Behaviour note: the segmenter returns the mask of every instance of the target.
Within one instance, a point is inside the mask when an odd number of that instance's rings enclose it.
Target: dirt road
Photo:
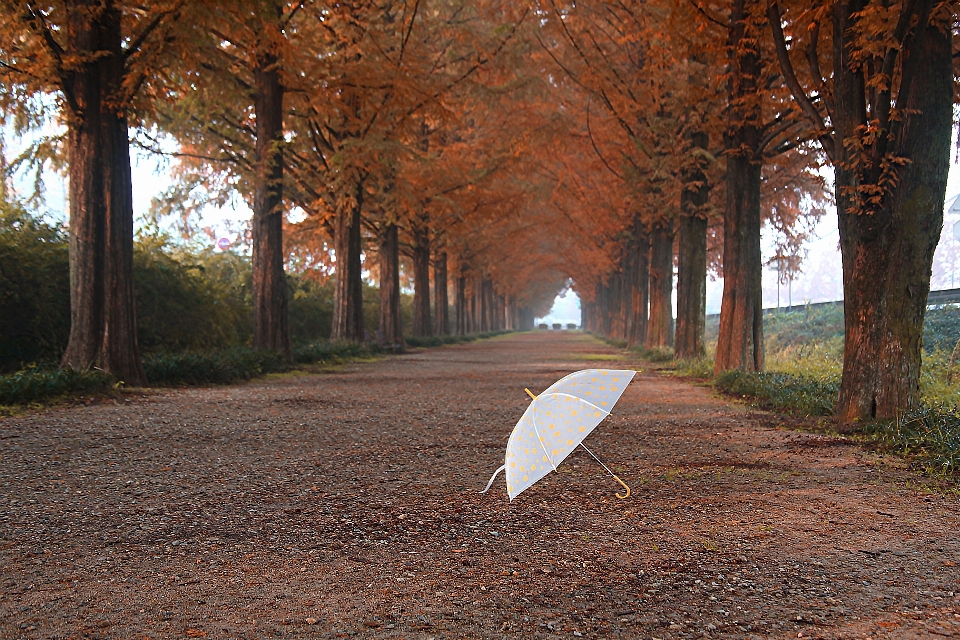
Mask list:
[[[239,386],[165,391],[84,406],[54,408],[0,420],[0,638],[356,637],[361,638],[456,638],[929,637],[960,636],[960,521],[957,496],[924,493],[916,475],[845,440],[780,428],[781,420],[719,399],[710,390],[654,374],[640,373],[588,442],[634,488],[631,499],[617,500],[617,486],[583,451],[574,454],[554,473],[509,504],[501,475],[490,494],[476,493],[502,461],[507,436],[528,403],[523,387],[538,392],[571,370],[641,366],[589,337],[559,332],[538,332],[416,353],[321,374],[274,377]]]

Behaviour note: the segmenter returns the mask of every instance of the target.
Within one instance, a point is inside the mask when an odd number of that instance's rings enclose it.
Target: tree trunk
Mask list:
[[[619,269],[611,275],[609,286],[609,313],[611,321],[610,330],[610,337],[618,340],[625,339],[626,335],[626,328],[624,323],[623,304],[623,283],[624,277],[623,270],[623,260],[618,260],[619,265]]]
[[[952,108],[951,31],[929,26],[920,28],[909,54],[920,58],[910,63],[915,69],[899,135],[895,137],[896,153],[910,162],[896,171],[899,179],[878,209],[871,211],[856,210],[849,189],[860,181],[848,166],[850,149],[837,144],[836,185],[843,272],[845,332],[843,374],[836,414],[841,422],[892,418],[919,402],[922,327],[930,279],[933,254],[940,237],[947,173],[949,166]],[[839,139],[852,138],[862,117],[863,83],[847,68],[837,76],[837,130]],[[850,53],[842,43],[834,54],[844,61]],[[846,25],[841,21],[834,32],[847,33]]]
[[[671,326],[673,313],[672,309],[673,271],[673,249],[674,233],[672,220],[654,225],[651,235],[650,286],[650,312],[646,345],[649,348],[658,348],[669,347],[672,342]]]
[[[462,336],[468,333],[466,294],[466,279],[463,275],[459,275],[455,281],[455,304],[456,326],[456,334]]]
[[[736,369],[751,371],[763,371],[763,347],[760,232],[760,200],[761,166],[739,155],[727,159],[727,200],[724,225],[723,277],[724,281],[715,372]]]
[[[675,343],[675,357],[679,359],[697,359],[705,356],[704,332],[705,328],[705,293],[707,253],[706,248],[707,221],[700,210],[708,201],[710,188],[701,162],[695,154],[684,174],[684,187],[681,197],[681,212],[678,255],[677,312]],[[696,132],[691,136],[692,150],[703,150],[707,149],[708,139],[706,133]]]
[[[256,121],[256,170],[254,186],[252,233],[252,284],[254,324],[253,347],[281,352],[288,359],[292,359],[290,340],[287,289],[285,276],[282,234],[283,214],[282,184],[283,178],[282,144],[283,140],[283,104],[284,90],[281,83],[277,57],[267,44],[260,44],[263,50],[258,53],[254,76],[256,91],[255,107]],[[272,6],[276,13],[266,19],[280,19],[280,6]]]
[[[760,71],[760,57],[756,39],[747,37],[744,0],[736,0],[731,18],[731,71],[728,123],[725,139],[725,148],[727,152],[726,201],[724,220],[723,276],[724,283],[715,369],[716,373],[732,369],[759,371],[763,370],[763,346],[760,233],[760,205],[761,161],[756,156],[761,141],[760,118],[760,104],[757,90]]]
[[[649,254],[650,250],[650,239],[643,224],[637,215],[634,222],[633,236],[630,243],[631,259],[631,312],[630,333],[627,339],[629,347],[646,344],[648,329],[649,286],[650,272]]]
[[[405,344],[403,336],[401,317],[401,295],[399,271],[399,231],[396,224],[390,223],[385,225],[381,231],[380,244],[380,310],[379,337],[383,344],[389,345],[398,350],[404,349]]]
[[[530,331],[534,329],[534,324],[535,320],[533,312],[529,307],[522,307],[519,312],[520,328],[521,331]]]
[[[445,251],[438,250],[435,256],[434,263],[434,312],[435,316],[434,329],[436,335],[445,335],[449,334],[449,323],[447,269],[447,255]]]
[[[334,220],[334,247],[336,258],[336,277],[334,297],[334,314],[330,340],[339,341],[364,342],[364,331],[362,297],[361,229],[362,185],[359,180],[354,186],[352,196],[340,199],[344,204],[337,213]]]
[[[430,277],[429,273],[430,261],[430,251],[429,230],[425,218],[413,222],[412,228],[413,252],[414,286],[413,335],[417,337],[433,336],[431,319],[430,302]]]
[[[96,9],[93,2],[68,9],[67,52],[82,60],[70,73],[71,83],[62,89],[77,110],[68,117],[70,158],[70,244],[71,332],[61,366],[82,370],[96,365],[134,387],[146,384],[137,339],[132,257],[133,253],[133,208],[126,107],[121,98],[125,73],[124,66],[120,11],[108,0]]]

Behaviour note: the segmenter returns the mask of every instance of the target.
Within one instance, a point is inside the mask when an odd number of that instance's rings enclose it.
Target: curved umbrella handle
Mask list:
[[[617,493],[615,494],[618,499],[624,499],[628,498],[631,494],[631,490],[629,486],[621,480],[618,476],[614,475],[614,478],[619,484],[623,486],[626,491],[624,495]]]

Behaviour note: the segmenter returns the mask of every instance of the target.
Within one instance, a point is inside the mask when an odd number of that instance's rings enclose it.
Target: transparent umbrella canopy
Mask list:
[[[625,495],[617,494],[620,499],[630,496],[630,488],[582,443],[609,413],[637,372],[632,370],[589,369],[572,373],[558,381],[538,396],[526,389],[532,400],[511,434],[506,449],[504,465],[495,472],[482,493],[488,491],[497,475],[505,469],[508,495],[511,500],[552,471],[579,446],[583,448],[601,464],[626,490]]]

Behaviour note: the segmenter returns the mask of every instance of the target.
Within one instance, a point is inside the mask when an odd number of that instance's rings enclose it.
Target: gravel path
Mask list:
[[[273,377],[239,386],[127,394],[119,400],[32,412],[0,420],[0,638],[254,638],[287,637],[433,638],[960,637],[960,521],[957,494],[927,494],[919,480],[894,460],[878,457],[845,440],[783,428],[783,419],[732,404],[682,380],[641,373],[588,442],[634,488],[631,499],[617,500],[616,485],[585,453],[575,453],[555,472],[509,504],[501,475],[490,494],[476,493],[501,463],[507,436],[528,402],[523,387],[538,392],[571,370],[639,365],[593,339],[575,333],[537,332],[415,353],[320,374]]]

